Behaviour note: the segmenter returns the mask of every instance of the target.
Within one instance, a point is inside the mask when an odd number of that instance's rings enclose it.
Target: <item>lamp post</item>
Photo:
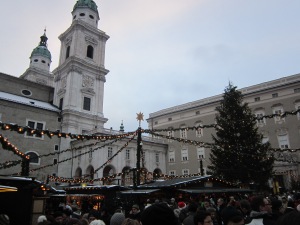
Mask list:
[[[204,176],[203,162],[202,159],[203,159],[203,155],[199,155],[200,167],[200,175],[203,176]]]
[[[136,183],[135,183],[138,187],[140,184],[140,161],[142,146],[141,129],[141,121],[144,120],[143,117],[144,116],[143,113],[139,112],[141,113],[137,113],[137,118],[136,118],[139,122],[139,126],[137,132],[137,155],[136,172]]]
[[[141,127],[138,128],[137,144],[137,157],[136,170],[137,168],[136,172],[136,176],[137,182],[136,182],[139,187],[140,183],[140,166],[141,150],[142,146],[141,137]]]

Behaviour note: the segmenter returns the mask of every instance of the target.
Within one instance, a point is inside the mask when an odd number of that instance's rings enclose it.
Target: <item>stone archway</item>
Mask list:
[[[103,178],[106,178],[115,174],[115,170],[113,166],[109,165],[108,165],[104,167],[103,172]],[[103,179],[103,184],[109,185],[113,184],[115,184],[118,182],[115,182],[115,179],[105,179],[104,181]]]
[[[78,167],[75,172],[74,178],[76,179],[77,178],[81,178],[82,176],[82,169],[79,167]]]
[[[94,167],[91,165],[89,165],[86,170],[85,177],[85,179],[94,179]]]
[[[129,170],[131,169],[131,168],[127,166],[128,167],[124,167],[122,170],[121,183],[122,186],[128,186],[133,184],[133,172]]]
[[[153,171],[153,179],[155,180],[159,178],[162,173],[161,169],[157,168]]]

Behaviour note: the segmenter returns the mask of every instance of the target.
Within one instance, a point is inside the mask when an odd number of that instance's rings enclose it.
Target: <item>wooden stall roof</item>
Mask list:
[[[139,189],[144,189],[159,188],[163,188],[174,187],[182,185],[186,185],[197,182],[202,180],[204,181],[211,177],[212,176],[195,176],[191,177],[181,178],[176,178],[168,180],[158,180],[154,182],[145,184],[138,186]]]

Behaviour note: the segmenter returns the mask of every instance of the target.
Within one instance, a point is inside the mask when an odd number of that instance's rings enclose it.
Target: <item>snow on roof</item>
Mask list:
[[[6,100],[9,101],[26,105],[38,108],[40,108],[52,111],[59,112],[61,111],[56,107],[47,102],[40,101],[32,99],[25,97],[19,96],[12,94],[0,91],[0,99]]]

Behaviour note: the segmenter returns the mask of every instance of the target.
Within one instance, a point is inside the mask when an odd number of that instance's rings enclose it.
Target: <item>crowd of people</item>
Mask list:
[[[169,200],[149,199],[143,204],[133,204],[130,210],[126,213],[120,206],[111,214],[104,208],[99,211],[92,210],[87,213],[81,213],[80,209],[76,206],[63,205],[59,210],[49,215],[43,215],[38,218],[38,225],[242,225],[246,224],[253,225],[300,225],[300,206],[299,201],[295,201],[292,196],[271,196],[256,195],[243,198],[235,199],[235,195],[227,198],[221,197],[214,199],[209,196],[205,196],[200,199],[191,199],[185,200],[172,198]],[[0,215],[0,225],[9,225],[9,218],[4,215]]]
[[[300,204],[291,195],[285,196],[269,196],[255,195],[253,196],[245,196],[236,200],[235,196],[223,197],[215,199],[210,196],[204,196],[200,199],[191,199],[185,200],[172,198],[169,200],[149,199],[143,204],[133,204],[130,210],[126,213],[121,207],[117,208],[112,215],[104,208],[98,212],[93,210],[88,213],[81,214],[77,207],[72,208],[67,205],[59,211],[48,217],[42,217],[44,221],[39,221],[39,225],[108,225],[201,225],[242,225],[246,224],[253,225],[300,225]]]

